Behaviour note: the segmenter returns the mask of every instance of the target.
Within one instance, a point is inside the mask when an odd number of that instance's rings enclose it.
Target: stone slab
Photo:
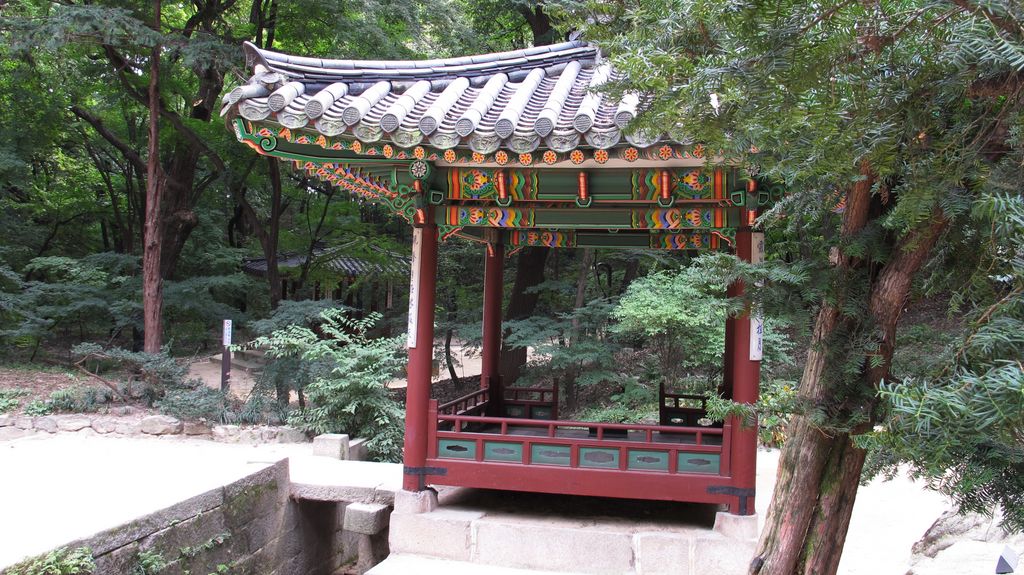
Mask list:
[[[427,489],[422,491],[409,491],[402,489],[395,493],[394,506],[395,512],[412,514],[421,513],[426,513],[436,510],[439,504],[439,493],[431,489]]]
[[[375,535],[388,527],[388,522],[391,511],[389,506],[376,503],[351,503],[345,508],[343,524],[345,530],[367,535]]]
[[[313,456],[319,456],[342,460],[349,459],[350,436],[346,434],[321,434],[313,438]]]
[[[715,516],[714,531],[727,538],[748,541],[757,539],[759,535],[759,519],[757,514],[743,516],[739,515],[735,515],[725,511],[718,511]]]
[[[473,522],[482,517],[483,513],[478,511],[439,509],[429,513],[413,514],[392,513],[391,517],[389,539],[391,551],[395,553],[417,554],[460,561],[473,561],[472,544],[472,532]]]
[[[638,533],[634,537],[635,568],[638,575],[688,575],[692,572],[690,568],[692,549],[692,539],[688,535],[661,533]]]
[[[736,539],[728,538],[713,533],[706,536],[695,537],[693,544],[692,575],[747,575],[750,563],[756,549],[756,541],[741,541]]]
[[[483,568],[478,564],[474,563],[455,561],[405,554],[390,554],[386,560],[369,570],[365,575],[484,575],[580,575],[576,572],[559,572],[496,567],[491,566]]]
[[[390,505],[394,502],[395,493],[401,489],[402,477],[402,464],[337,460],[324,457],[308,456],[294,456],[290,459],[291,479],[291,493],[293,498],[322,501],[380,503]]]
[[[473,561],[485,564],[530,569],[546,569],[597,574],[630,572],[635,561],[631,534],[619,531],[606,531],[595,525],[582,529],[575,525],[549,525],[540,518],[524,528],[523,522],[507,522],[489,517],[475,522],[473,526]],[[436,511],[419,517],[427,517],[440,513]]]

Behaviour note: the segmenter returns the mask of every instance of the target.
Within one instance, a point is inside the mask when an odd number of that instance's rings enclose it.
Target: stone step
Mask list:
[[[492,566],[482,566],[477,563],[447,560],[423,556],[403,554],[392,554],[386,560],[372,568],[366,575],[408,575],[412,574],[421,575],[580,575],[572,572],[543,571]]]
[[[252,363],[261,365],[265,365],[268,361],[266,353],[263,349],[245,349],[243,350],[235,351],[233,354],[233,358],[239,358]]]
[[[234,371],[243,371],[252,374],[258,373],[265,368],[265,364],[256,363],[246,359],[233,355],[231,363],[231,369]],[[219,365],[222,363],[222,353],[209,357],[209,362]]]
[[[554,516],[544,513],[493,511],[477,507],[443,505],[431,511],[419,514],[396,510],[391,516],[390,545],[392,553],[473,564],[487,573],[492,567],[599,575],[662,575],[684,573],[691,575],[745,575],[756,541],[756,516],[736,520],[724,512],[716,516],[716,527],[633,518],[575,518]]]

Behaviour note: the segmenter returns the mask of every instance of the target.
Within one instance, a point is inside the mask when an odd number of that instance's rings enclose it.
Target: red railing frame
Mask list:
[[[510,387],[503,390],[502,400],[503,406],[514,405],[527,407],[528,411],[532,406],[545,407],[551,408],[551,420],[557,420],[558,416],[558,386],[556,384],[549,387]],[[530,395],[539,396],[539,399],[522,399],[523,395],[529,397]]]
[[[690,428],[686,427],[520,419],[440,414],[434,401],[428,414],[436,424],[429,430],[428,467],[438,471],[427,478],[432,484],[565,494],[706,503],[729,503],[734,500],[720,488],[732,486],[730,454],[734,426],[727,424],[721,428]],[[628,470],[628,450],[654,449],[669,452],[669,471]],[[619,448],[619,469],[579,468],[579,450],[585,447]],[[678,452],[721,454],[718,474],[678,472]],[[519,463],[484,461],[484,441],[506,440],[523,445],[523,461]],[[531,446],[536,443],[570,446],[570,466],[563,467],[530,462]],[[438,458],[438,439],[456,439],[475,441],[476,459]],[[555,437],[555,430],[561,427],[596,428],[596,436],[592,438]],[[645,431],[647,442],[604,438],[606,430],[623,430]],[[656,440],[655,432],[695,434],[695,444],[684,444]],[[547,427],[546,436],[508,435],[509,426]],[[495,424],[500,426],[498,433],[459,431],[468,425]],[[722,445],[706,444],[705,436],[722,436]],[[438,429],[442,426],[452,425],[451,431]]]
[[[490,390],[487,388],[482,388],[440,405],[436,408],[439,414],[448,415],[457,415],[472,414],[478,412],[484,412],[490,398]],[[438,421],[435,417],[432,421]],[[432,400],[435,404],[437,400]]]

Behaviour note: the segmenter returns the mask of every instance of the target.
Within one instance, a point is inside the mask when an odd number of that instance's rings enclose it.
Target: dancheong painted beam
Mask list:
[[[749,514],[753,508],[756,431],[731,417],[724,425],[708,426],[701,399],[661,389],[659,425],[629,425],[558,421],[558,386],[524,388],[503,381],[497,359],[501,344],[502,258],[525,247],[727,250],[754,262],[764,241],[750,228],[759,211],[779,198],[782,189],[746,180],[734,164],[691,141],[685,127],[659,134],[632,130],[633,119],[644,110],[645,98],[634,94],[612,99],[599,88],[618,77],[594,47],[578,41],[502,53],[424,61],[353,61],[291,56],[244,45],[252,78],[225,95],[223,114],[239,142],[363,199],[381,203],[414,226],[405,445],[405,489],[418,490],[432,484],[726,504],[733,513]],[[484,244],[486,252],[483,368],[480,389],[442,406],[429,399],[438,242],[457,235]],[[760,359],[757,320],[742,315],[727,322],[722,389],[727,397],[747,403],[757,400]],[[730,295],[742,293],[743,285],[730,286]]]

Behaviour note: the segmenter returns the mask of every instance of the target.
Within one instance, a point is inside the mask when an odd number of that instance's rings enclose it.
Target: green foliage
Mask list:
[[[74,386],[53,391],[45,402],[48,407],[49,412],[94,412],[103,404],[110,402],[113,398],[113,394],[110,389],[104,387],[86,386]]]
[[[547,381],[569,386],[578,384],[585,387],[605,383],[625,384],[631,377],[616,361],[615,353],[620,346],[612,338],[610,327],[610,316],[615,304],[608,299],[595,299],[574,310],[550,316],[534,316],[526,319],[505,322],[506,333],[504,344],[511,348],[532,347],[534,355],[541,359],[529,365],[518,382],[528,385]]]
[[[0,389],[0,414],[6,413],[15,410],[20,404],[20,398],[28,395],[28,391],[21,389]]]
[[[33,400],[26,404],[24,411],[25,415],[32,416],[42,416],[52,414],[52,408],[48,401],[40,400]]]
[[[981,256],[987,263],[983,277],[972,276],[965,279],[976,286],[984,280],[987,288],[972,290],[975,296],[987,295],[989,304],[968,315],[968,329],[954,343],[943,367],[883,384],[880,393],[888,409],[888,417],[862,443],[874,449],[868,472],[892,473],[900,461],[909,461],[915,474],[927,479],[932,486],[952,497],[962,510],[985,513],[997,506],[1002,509],[1004,525],[1014,531],[1024,530],[1024,372],[1019,359],[1024,356],[1024,199],[1000,194],[979,198],[972,213],[994,231],[995,241]]]
[[[265,348],[268,358],[298,360],[309,375],[310,383],[305,387],[310,405],[294,414],[288,422],[294,427],[318,434],[327,433],[340,433],[369,438],[367,446],[372,456],[377,460],[397,461],[401,455],[403,411],[386,385],[401,368],[400,347],[403,338],[370,338],[368,333],[381,316],[375,312],[360,320],[350,318],[345,310],[330,309],[321,312],[316,329],[300,325],[287,326],[251,341],[247,346]]]
[[[228,400],[222,392],[208,387],[203,383],[191,388],[170,389],[154,405],[160,412],[182,420],[193,421],[205,420],[215,422],[225,421],[227,414]]]
[[[155,575],[167,567],[168,563],[161,553],[151,550],[139,551],[129,572],[129,575]]]
[[[206,541],[198,545],[181,547],[179,550],[179,556],[183,559],[192,559],[206,552],[222,546],[231,539],[232,535],[230,532],[223,532],[212,537]]]
[[[9,568],[6,572],[10,575],[87,575],[93,573],[96,567],[92,557],[92,551],[88,548],[82,547],[71,550],[63,549],[55,550],[36,558],[30,559]]]
[[[723,285],[708,285],[696,268],[687,267],[678,270],[657,272],[635,280],[629,287],[612,314],[617,323],[613,329],[616,333],[632,337],[648,346],[657,359],[662,377],[670,383],[681,378],[689,370],[697,369],[715,374],[721,367],[721,358],[724,347],[725,325],[728,309]]]

